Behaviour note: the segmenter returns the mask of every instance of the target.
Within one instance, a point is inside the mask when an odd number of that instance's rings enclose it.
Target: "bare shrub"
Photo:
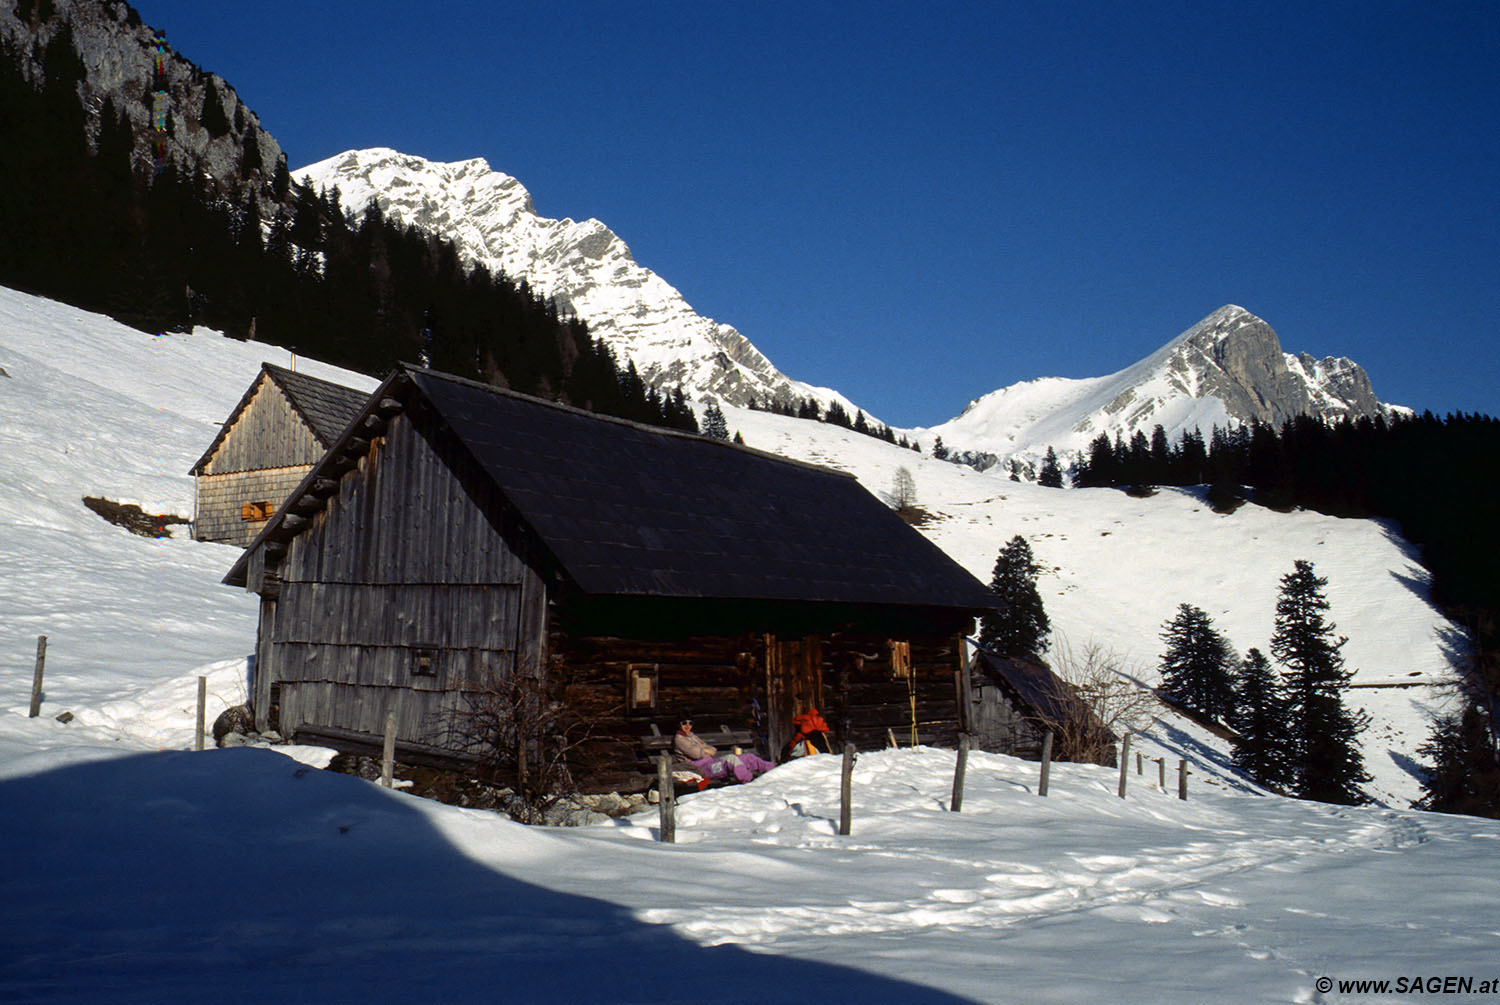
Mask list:
[[[890,500],[893,507],[899,511],[909,510],[917,506],[917,491],[914,478],[910,470],[903,466],[897,469],[894,478]]]
[[[1049,707],[1038,711],[1043,727],[1053,731],[1057,759],[1083,763],[1116,764],[1114,745],[1124,734],[1140,730],[1150,719],[1156,704],[1155,696],[1136,682],[1127,672],[1124,658],[1097,641],[1090,641],[1081,648],[1075,648],[1064,638],[1060,638],[1054,648],[1053,672],[1067,692]]]
[[[590,768],[584,753],[598,735],[604,718],[619,710],[597,703],[593,690],[582,687],[567,668],[555,668],[550,676],[520,673],[463,690],[464,707],[452,712],[449,723],[450,743],[479,758],[490,777],[510,783],[516,796],[511,815],[523,823],[541,823],[552,803],[575,789],[574,770]]]

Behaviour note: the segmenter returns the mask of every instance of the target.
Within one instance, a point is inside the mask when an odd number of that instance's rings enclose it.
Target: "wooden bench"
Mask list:
[[[675,761],[673,745],[673,734],[663,734],[656,723],[650,723],[651,732],[640,737],[640,746],[645,756],[653,781],[656,773],[656,759],[664,753],[673,761],[673,771],[690,770]],[[748,751],[756,745],[756,736],[747,730],[734,730],[722,724],[718,731],[694,732],[699,739],[717,749],[719,756],[732,753],[736,746]],[[699,787],[685,782],[676,782],[673,787],[682,792],[696,791]]]

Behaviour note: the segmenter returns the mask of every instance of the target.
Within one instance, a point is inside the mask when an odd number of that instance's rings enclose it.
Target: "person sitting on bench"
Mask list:
[[[693,723],[691,719],[685,719],[680,722],[673,740],[673,747],[678,756],[707,779],[728,781],[732,779],[743,784],[776,766],[752,752],[736,752],[720,755],[715,747],[704,741],[693,732]]]

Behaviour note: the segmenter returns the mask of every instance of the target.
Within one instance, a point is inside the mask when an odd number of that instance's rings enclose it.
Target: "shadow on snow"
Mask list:
[[[8,868],[0,882],[0,998],[166,1001],[236,999],[343,1001],[422,1000],[720,1002],[895,1000],[918,1003],[963,1001],[945,992],[832,964],[750,952],[734,946],[704,947],[605,900],[557,892],[487,868],[452,843],[405,799],[356,779],[306,767],[272,752],[240,749],[200,753],[160,753],[90,763],[0,782],[0,851]],[[554,836],[509,824],[494,829],[497,843],[514,850],[516,874],[525,874],[528,848],[545,847],[547,860],[557,861]]]

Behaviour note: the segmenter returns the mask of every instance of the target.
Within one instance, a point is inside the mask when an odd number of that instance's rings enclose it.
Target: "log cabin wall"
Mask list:
[[[955,676],[958,657],[957,638],[942,634],[948,624],[928,625],[927,633],[894,640],[886,634],[848,629],[848,611],[827,622],[827,634],[810,631],[809,604],[795,609],[740,604],[716,617],[690,602],[659,599],[653,617],[634,604],[620,608],[630,616],[604,619],[617,630],[623,620],[651,626],[670,620],[664,612],[677,610],[679,623],[700,631],[674,638],[639,638],[600,631],[597,619],[570,617],[565,604],[548,619],[550,672],[568,680],[572,705],[591,710],[596,738],[588,765],[576,765],[575,777],[587,778],[597,787],[624,788],[638,782],[639,740],[655,726],[669,735],[680,718],[693,717],[700,732],[724,726],[757,734],[757,752],[775,760],[792,736],[791,717],[813,707],[821,709],[834,733],[835,750],[848,741],[863,749],[884,748],[892,731],[903,747],[911,743],[915,696],[916,736],[921,744],[953,746],[962,723]],[[893,641],[905,644],[904,659],[892,661]],[[717,636],[701,630],[715,620],[727,630]],[[888,620],[877,610],[863,614],[868,624]],[[754,621],[783,632],[745,630]]]
[[[823,640],[824,716],[841,742],[853,742],[859,750],[887,747],[891,736],[903,747],[916,742],[927,745],[953,747],[964,724],[955,672],[960,668],[959,642],[954,636],[922,635],[900,638],[870,633],[845,633]],[[891,643],[906,643],[904,653]]]
[[[451,714],[466,707],[464,693],[504,680],[519,666],[535,674],[540,666],[546,599],[545,582],[522,554],[532,551],[523,531],[496,515],[505,511],[494,485],[479,476],[460,448],[419,413],[397,415],[351,471],[341,476],[336,493],[291,543],[279,570],[279,594],[267,613],[272,620],[263,689],[279,684],[281,731],[290,736],[304,728],[328,727],[373,737],[382,735],[387,709],[395,705],[399,742],[449,747]]]
[[[245,506],[266,502],[275,511],[325,450],[303,418],[294,410],[282,390],[263,372],[250,399],[234,420],[197,477],[194,538],[247,546],[265,525],[270,512],[245,520]]]

